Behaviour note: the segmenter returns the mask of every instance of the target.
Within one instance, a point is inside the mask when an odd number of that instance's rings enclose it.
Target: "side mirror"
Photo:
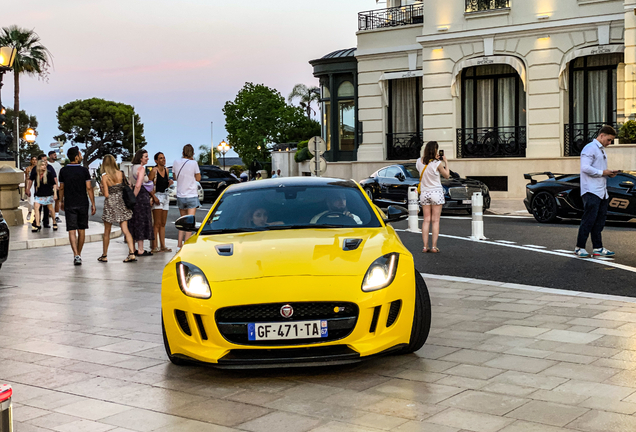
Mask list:
[[[624,181],[626,182],[621,182],[619,185],[619,187],[623,188],[632,189],[634,188],[634,183],[630,181]]]
[[[402,173],[398,173],[394,176],[400,181],[403,182],[406,178],[404,174]]]
[[[194,232],[198,231],[198,229],[194,215],[186,215],[179,218],[175,221],[175,226],[178,230],[188,232]]]
[[[450,171],[450,174],[451,178],[455,179],[459,179],[460,177],[461,176],[457,173],[453,171]]]
[[[384,220],[385,223],[392,223],[400,221],[407,219],[409,214],[407,209],[403,207],[399,206],[389,206],[386,212],[387,216]]]

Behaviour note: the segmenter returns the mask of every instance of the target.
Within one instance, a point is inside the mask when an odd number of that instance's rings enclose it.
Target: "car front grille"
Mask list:
[[[291,303],[274,303],[228,307],[219,309],[215,315],[216,324],[224,338],[233,343],[248,345],[272,346],[277,345],[296,345],[312,343],[321,343],[341,339],[349,335],[355,327],[359,312],[358,306],[354,303],[344,302],[293,302]],[[328,326],[328,337],[321,338],[261,341],[248,341],[247,323],[260,322],[292,322],[305,320],[327,320]],[[280,313],[282,306],[287,304],[292,305],[294,312],[291,318],[284,318]]]
[[[449,189],[449,194],[452,199],[458,200],[471,199],[472,195],[477,192],[481,192],[481,188],[471,187],[453,187]]]

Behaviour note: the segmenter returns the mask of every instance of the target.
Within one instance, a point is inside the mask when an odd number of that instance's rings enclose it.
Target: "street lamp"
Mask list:
[[[36,138],[35,130],[31,128],[28,128],[25,132],[23,139],[29,143],[31,143],[35,142]]]
[[[11,70],[17,51],[14,47],[0,47],[0,91],[2,87],[2,79],[5,72]],[[0,108],[2,105],[0,96]]]
[[[225,155],[230,149],[231,148],[230,145],[223,140],[218,146],[217,148],[219,152],[223,155],[223,168],[225,171]]]

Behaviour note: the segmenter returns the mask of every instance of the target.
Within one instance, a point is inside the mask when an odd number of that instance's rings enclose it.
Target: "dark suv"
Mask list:
[[[204,201],[214,201],[218,196],[226,187],[239,182],[239,181],[227,171],[225,171],[216,166],[205,165],[200,166],[201,178],[200,183],[204,192]]]

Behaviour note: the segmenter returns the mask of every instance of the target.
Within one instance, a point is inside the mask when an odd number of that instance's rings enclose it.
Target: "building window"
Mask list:
[[[422,143],[421,116],[421,98],[422,86],[421,77],[390,80],[388,84],[389,95],[388,118],[387,151],[388,160],[409,159],[418,158]]]
[[[323,119],[322,123],[323,131],[322,135],[326,142],[327,151],[331,151],[331,102],[328,100],[322,102],[322,111]]]
[[[510,0],[466,0],[466,12],[475,12],[491,10],[502,9],[510,7]]]
[[[349,81],[345,81],[338,87],[338,123],[339,145],[340,151],[355,151],[355,104],[353,99],[355,92],[353,84]],[[343,98],[352,98],[350,99],[343,100]]]

